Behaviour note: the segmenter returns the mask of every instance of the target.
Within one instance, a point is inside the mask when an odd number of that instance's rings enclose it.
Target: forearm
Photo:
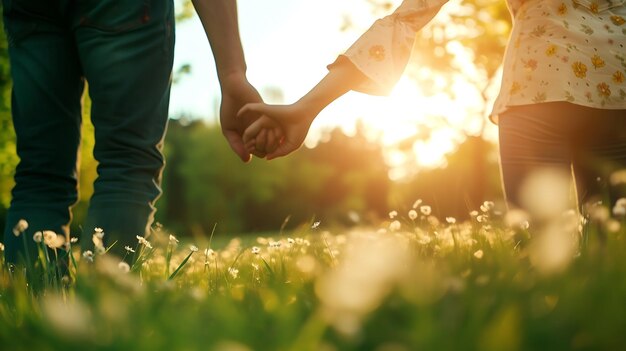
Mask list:
[[[245,74],[247,68],[244,56],[239,33],[237,9],[237,4],[236,0],[192,0],[194,7],[200,18],[209,41],[214,55],[219,80],[222,85],[228,81],[232,76],[239,77]]]
[[[350,61],[346,60],[339,64],[335,65],[321,81],[296,103],[302,106],[316,115],[324,109],[328,105],[349,91],[353,89],[366,79],[362,72],[357,69]]]

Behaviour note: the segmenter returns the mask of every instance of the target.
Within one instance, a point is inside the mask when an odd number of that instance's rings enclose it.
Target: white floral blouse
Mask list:
[[[568,101],[575,104],[604,109],[626,109],[626,0],[507,0],[514,24],[503,64],[503,77],[500,92],[493,109],[492,118],[497,124],[497,116],[509,106],[558,101]],[[415,38],[415,34],[432,19],[447,0],[405,0],[392,14],[377,21],[342,56],[347,58],[370,79],[354,90],[375,95],[387,94],[401,76],[407,64]]]

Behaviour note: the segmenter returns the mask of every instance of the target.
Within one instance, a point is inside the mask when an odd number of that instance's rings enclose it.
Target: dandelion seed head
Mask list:
[[[124,273],[128,273],[130,272],[130,268],[129,264],[123,261],[122,261],[118,263],[118,268]]]
[[[48,230],[44,230],[43,233],[43,240],[46,245],[51,248],[54,249],[62,247],[65,243],[65,237],[61,235],[57,235],[55,232]]]
[[[38,231],[33,234],[33,238],[34,242],[39,243],[41,243],[43,239],[43,235],[41,231]]]
[[[27,221],[23,219],[20,219],[13,228],[12,233],[17,237],[19,237],[22,233],[28,229],[29,225]]]
[[[390,211],[389,214],[388,213],[390,219],[394,219],[398,215],[397,211],[393,210],[394,211]]]
[[[294,244],[295,242],[296,241],[292,238],[287,238],[288,245],[289,244]]]
[[[427,205],[424,205],[420,207],[420,211],[423,215],[428,216],[432,213],[432,209],[431,207]]]
[[[418,216],[418,214],[416,210],[413,209],[408,212],[408,215],[411,220],[415,220]]]
[[[199,251],[199,248],[198,247],[194,245],[190,245],[189,249],[191,252],[195,252],[194,253]]]

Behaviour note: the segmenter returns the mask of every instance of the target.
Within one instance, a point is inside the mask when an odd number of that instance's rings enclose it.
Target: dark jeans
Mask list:
[[[499,117],[499,133],[502,177],[506,196],[509,204],[515,207],[523,207],[520,200],[520,189],[530,173],[548,167],[572,174],[579,207],[590,201],[604,200],[607,205],[626,195],[625,185],[612,186],[609,181],[611,174],[620,169],[626,169],[626,110],[616,110],[596,109],[563,102],[555,102],[513,107]]]
[[[86,221],[83,225],[83,242],[90,243],[94,227],[103,227],[108,244],[118,241],[114,251],[121,253],[125,245],[135,245],[135,235],[144,235],[149,228],[154,212],[153,204],[160,195],[160,182],[164,159],[161,152],[167,120],[174,40],[173,0],[3,0],[5,26],[8,38],[13,85],[12,110],[20,162],[16,170],[14,187],[4,235],[7,262],[15,262],[23,246],[11,231],[18,219],[26,219],[30,225],[26,233],[31,244],[33,232],[45,229],[68,235],[68,225],[71,219],[71,207],[77,200],[77,151],[80,143],[81,101],[86,78],[92,102],[91,118],[95,127],[95,157],[98,162],[98,174]]]

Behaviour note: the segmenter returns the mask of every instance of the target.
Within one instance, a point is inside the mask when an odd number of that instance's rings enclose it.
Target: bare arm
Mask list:
[[[258,150],[267,150],[267,160],[286,155],[298,149],[304,142],[311,124],[317,115],[328,105],[361,83],[366,78],[353,64],[346,60],[334,66],[324,78],[302,98],[293,104],[289,105],[269,105],[261,103],[248,104],[242,108],[239,114],[240,118],[261,117],[247,128],[244,134],[247,150],[251,152]],[[258,136],[262,134],[264,129],[269,129],[273,127],[274,123],[278,123],[284,133],[284,138],[277,149],[268,149],[264,147],[265,139],[259,140]]]
[[[245,129],[257,118],[236,118],[237,111],[247,103],[258,103],[263,101],[258,92],[248,81],[246,75],[247,68],[239,33],[237,9],[237,0],[193,0],[193,4],[201,20],[214,55],[222,96],[220,111],[220,120],[223,134],[232,148],[245,163],[250,159],[250,154],[246,149],[243,143],[242,136]],[[254,153],[258,156],[263,157],[264,153]]]

